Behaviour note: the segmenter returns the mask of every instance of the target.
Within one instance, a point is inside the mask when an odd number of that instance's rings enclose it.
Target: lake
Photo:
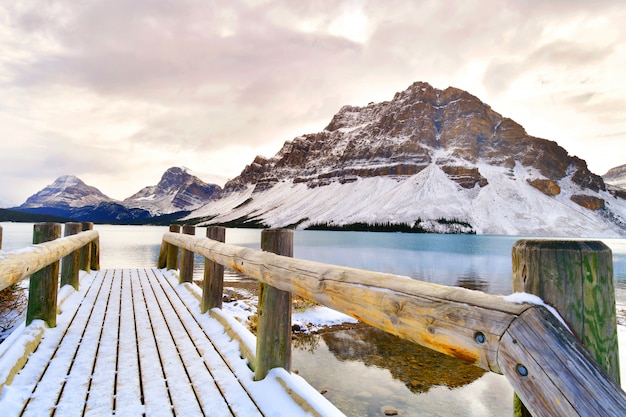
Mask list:
[[[379,416],[390,410],[396,410],[401,415],[439,416],[489,416],[512,415],[512,390],[504,377],[483,371],[373,329],[347,329],[301,338],[294,342],[293,368],[349,416]],[[307,231],[296,231],[294,235],[294,257],[406,276],[419,280],[480,290],[488,293],[505,295],[511,293],[511,247],[520,237],[472,235],[437,235],[385,233]],[[162,237],[167,227],[95,225],[100,235],[102,268],[138,267],[155,266]],[[626,239],[603,239],[613,252],[616,298],[619,305],[626,305]],[[1,223],[4,230],[3,249],[8,251],[30,245],[32,237],[32,224]],[[226,243],[258,249],[260,245],[260,230],[227,229]],[[196,257],[195,278],[202,279],[202,257]],[[205,228],[198,228],[195,235],[205,236]],[[238,280],[238,275],[228,274],[227,279]]]

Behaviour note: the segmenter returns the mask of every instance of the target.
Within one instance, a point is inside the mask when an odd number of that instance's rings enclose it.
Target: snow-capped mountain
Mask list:
[[[222,190],[219,186],[212,184],[207,184],[191,174],[184,168],[170,168],[163,175],[160,182],[156,186],[146,187],[137,193],[121,202],[110,198],[94,187],[87,185],[77,177],[70,175],[61,176],[55,181],[27,199],[25,203],[15,209],[24,212],[35,214],[48,214],[78,221],[91,221],[105,223],[127,223],[132,224],[149,222],[151,217],[178,212],[188,212],[211,200],[213,194]]]
[[[605,174],[603,176],[605,183],[616,186],[621,188],[626,189],[626,164],[620,166],[612,168]]]
[[[428,231],[459,231],[492,234],[585,236],[626,236],[626,201],[608,192],[602,178],[590,172],[582,159],[571,156],[555,142],[529,136],[519,124],[502,116],[467,92],[453,88],[438,90],[425,83],[416,83],[403,92],[397,93],[391,101],[359,107],[344,106],[322,132],[300,136],[289,142],[272,158],[257,157],[238,177],[228,182],[222,196],[189,215],[188,219],[208,219],[203,223],[262,224],[274,227],[297,226],[301,228],[319,224],[342,225],[357,223],[404,223]]]
[[[125,199],[122,203],[129,208],[140,208],[149,211],[153,215],[167,214],[182,211],[188,211],[196,209],[209,201],[215,193],[221,191],[220,187],[214,184],[207,184],[194,175],[193,176],[187,168],[172,167],[165,172],[157,185],[145,187],[135,194]]]
[[[75,176],[71,175],[65,175],[56,179],[54,182],[28,198],[19,208],[64,207],[76,207],[93,206],[103,202],[110,202],[114,201],[94,187],[87,185],[81,180]]]

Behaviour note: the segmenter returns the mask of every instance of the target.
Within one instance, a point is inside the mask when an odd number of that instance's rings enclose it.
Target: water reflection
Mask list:
[[[348,416],[381,416],[388,410],[395,410],[399,415],[442,416],[469,416],[512,415],[512,391],[507,381],[500,375],[485,372],[471,365],[403,340],[371,327],[362,328],[333,331],[318,335],[313,335],[295,340],[293,352],[293,368]]]
[[[437,385],[442,385],[451,388],[459,387],[470,383],[483,375],[485,371],[454,358],[404,340],[378,329],[370,327],[332,332],[321,335],[326,345],[339,361],[349,360],[362,362],[366,365],[389,370],[393,378],[400,381],[414,393],[422,393]]]
[[[465,275],[462,275],[457,278],[456,286],[472,290],[480,291],[484,292],[488,292],[489,282],[476,274],[469,274]]]

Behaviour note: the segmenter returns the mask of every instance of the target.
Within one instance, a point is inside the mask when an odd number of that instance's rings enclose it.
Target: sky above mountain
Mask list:
[[[168,167],[184,165],[194,170],[233,178],[257,155],[273,156],[285,142],[301,134],[321,131],[344,104],[359,105],[387,100],[416,81],[425,81],[440,89],[452,86],[469,91],[501,114],[523,125],[531,135],[556,141],[571,154],[585,159],[594,173],[604,174],[609,168],[626,163],[626,26],[626,3],[621,0],[609,1],[560,0],[503,2],[499,0],[426,1],[320,1],[310,2],[243,0],[223,2],[200,0],[93,0],[88,2],[17,0],[0,2],[0,204],[16,206],[59,176],[71,173],[115,199],[124,199],[149,184],[155,184]]]

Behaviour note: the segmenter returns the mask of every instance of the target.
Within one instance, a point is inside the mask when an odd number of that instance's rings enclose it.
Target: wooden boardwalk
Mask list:
[[[76,310],[60,313],[57,328],[45,331],[48,342],[32,354],[23,370],[14,379],[12,386],[32,385],[30,397],[25,399],[22,411],[23,416],[40,415],[42,410],[48,410],[45,414],[63,416],[98,415],[150,416],[167,415],[190,416],[252,416],[263,415],[257,403],[235,375],[228,362],[214,347],[203,324],[195,318],[172,284],[159,269],[120,269],[95,272],[83,279],[80,293],[84,295]]]

